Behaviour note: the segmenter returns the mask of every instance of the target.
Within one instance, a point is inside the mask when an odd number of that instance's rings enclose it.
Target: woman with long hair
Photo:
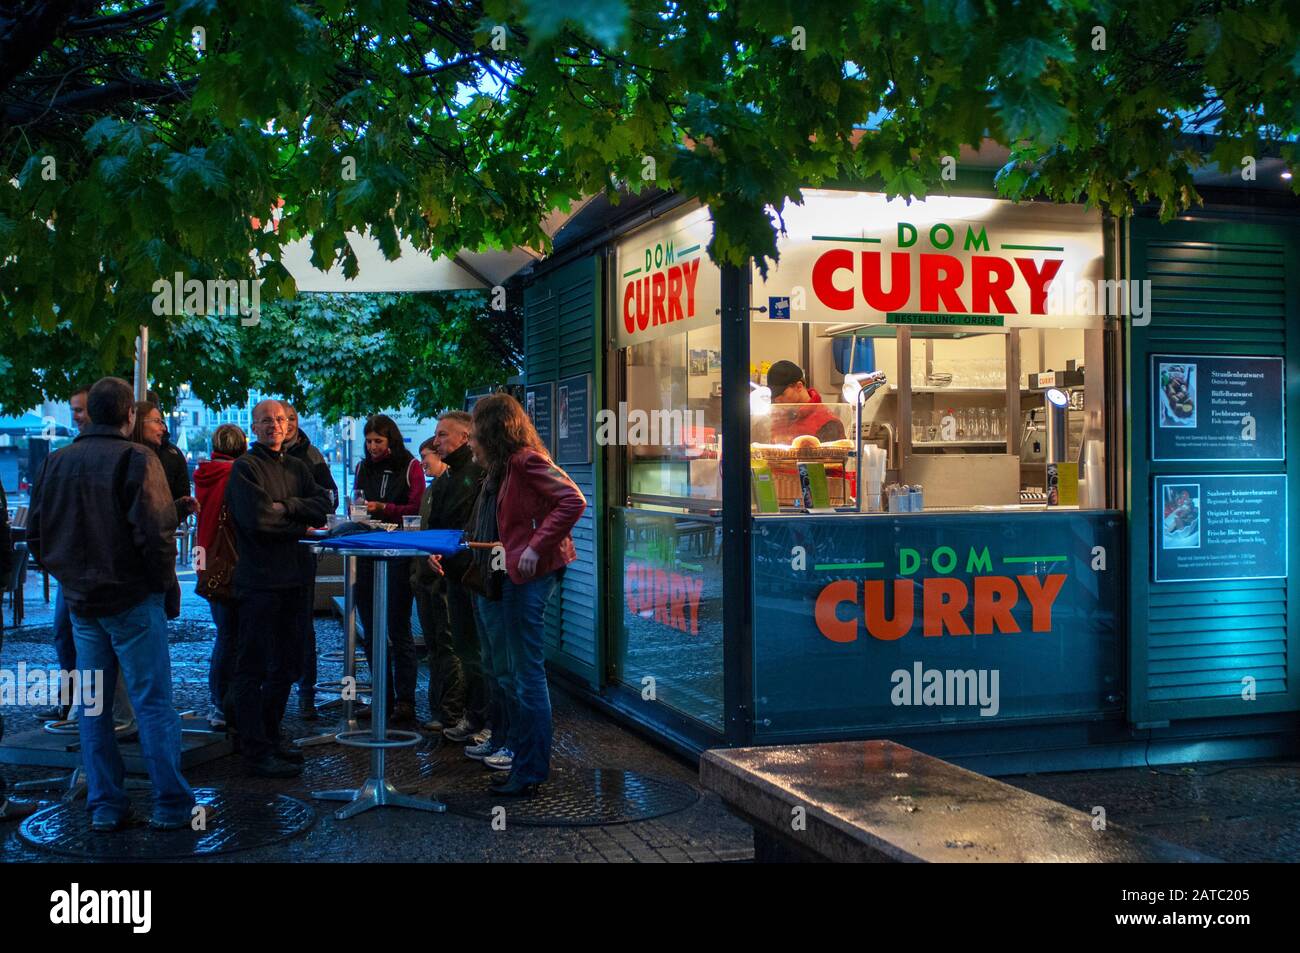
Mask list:
[[[197,512],[199,507],[198,501],[190,493],[190,484],[188,470],[183,457],[175,447],[167,443],[168,432],[166,423],[159,406],[151,401],[137,401],[135,405],[136,414],[134,427],[131,437],[132,441],[147,446],[154,451],[163,467],[170,491],[176,506],[178,522],[183,522],[189,514]]]
[[[548,779],[552,733],[552,716],[544,662],[543,642],[545,609],[560,583],[565,567],[577,557],[570,532],[586,508],[586,499],[568,475],[554,463],[520,403],[508,394],[495,394],[480,399],[474,406],[471,446],[476,459],[488,471],[483,492],[495,496],[496,529],[506,560],[498,618],[505,635],[513,691],[509,745],[513,748],[512,768],[500,783],[493,782],[494,792],[506,796],[534,796],[540,783]]]
[[[156,455],[162,468],[175,506],[178,526],[184,522],[190,513],[198,513],[200,506],[195,497],[191,496],[188,469],[183,457],[177,449],[166,442],[168,430],[160,408],[151,401],[138,401],[134,403],[135,421],[131,436],[132,441],[150,448]],[[173,580],[164,597],[165,614],[169,620],[180,616],[182,597],[178,580],[173,573]]]
[[[233,532],[223,501],[232,463],[247,450],[247,437],[235,424],[222,424],[213,433],[211,458],[199,465],[194,474],[195,493],[200,505],[197,521],[197,544],[209,558],[198,573],[198,594],[208,600],[217,633],[209,665],[210,725],[215,729],[225,728],[225,694],[233,678],[235,645],[238,629],[238,604],[235,600],[230,578],[233,573]],[[226,538],[219,541],[219,533]]]
[[[401,524],[403,516],[418,514],[425,483],[421,465],[405,446],[404,439],[396,423],[388,416],[380,414],[369,417],[364,426],[366,455],[356,468],[355,491],[363,495],[368,513],[374,519]],[[415,724],[415,698],[418,664],[411,628],[412,593],[407,559],[389,560],[387,604],[390,674],[387,700],[394,725]],[[355,593],[361,640],[367,659],[371,656],[370,630],[372,626],[373,590],[373,560],[358,560]]]

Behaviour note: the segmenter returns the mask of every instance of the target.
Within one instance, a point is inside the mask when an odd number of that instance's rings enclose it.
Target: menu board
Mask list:
[[[1279,357],[1156,354],[1151,356],[1152,406],[1152,459],[1158,461],[1279,461],[1284,459],[1284,402],[1283,359]]]
[[[549,452],[555,453],[554,421],[553,416],[555,385],[553,381],[539,384],[530,384],[525,389],[525,409],[539,435]]]
[[[592,459],[591,443],[592,437],[591,406],[591,375],[583,374],[561,380],[558,386],[557,396],[555,457],[558,464],[590,464]]]
[[[1287,476],[1281,475],[1235,475],[1159,476],[1154,479],[1154,512],[1153,577],[1155,582],[1172,582],[1276,578],[1287,577]]]

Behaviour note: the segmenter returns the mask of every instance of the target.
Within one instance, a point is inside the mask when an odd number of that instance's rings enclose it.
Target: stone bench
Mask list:
[[[869,741],[709,750],[701,758],[700,783],[720,796],[729,810],[754,827],[755,861],[922,862],[1209,862],[1215,859],[1108,823],[1104,830],[1093,830],[1093,818],[1088,814],[891,742]]]

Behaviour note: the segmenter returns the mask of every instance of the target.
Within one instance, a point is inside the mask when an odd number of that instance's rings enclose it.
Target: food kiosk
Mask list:
[[[1281,412],[1285,394],[1296,396],[1297,294],[1283,263],[1296,257],[1296,228],[1264,218],[1250,226],[1278,242],[1276,272],[1212,237],[1217,224],[1174,223],[1199,234],[1183,238],[1153,220],[1109,221],[1085,206],[1007,202],[979,188],[908,203],[872,191],[810,190],[780,211],[779,260],[747,269],[720,268],[709,259],[710,210],[670,195],[593,212],[536,272],[526,300],[528,388],[547,389],[578,371],[590,382],[590,452],[556,456],[597,504],[579,534],[580,562],[550,623],[549,661],[594,699],[685,748],[885,736],[992,772],[1183,758],[1188,748],[1247,756],[1295,745],[1285,728],[1300,700],[1286,661],[1298,647],[1294,612],[1253,621],[1239,610],[1252,590],[1296,597],[1285,557],[1294,548],[1287,480],[1296,425]],[[1184,292],[1212,271],[1280,285],[1278,338],[1220,343],[1211,359],[1185,339],[1162,356],[1161,307],[1217,315],[1232,292]],[[1250,412],[1268,419],[1265,455],[1244,461],[1256,473],[1226,473],[1222,454],[1195,480],[1161,470],[1160,447],[1176,445],[1197,462]],[[1195,604],[1224,608],[1226,629],[1156,611],[1179,601],[1182,584]],[[1229,578],[1194,555],[1193,537],[1219,561],[1246,559]],[[1225,528],[1233,501],[1249,510],[1244,527]],[[1255,701],[1237,701],[1239,687],[1250,683]]]

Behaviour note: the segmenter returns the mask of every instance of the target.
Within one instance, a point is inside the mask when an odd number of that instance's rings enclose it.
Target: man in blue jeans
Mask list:
[[[158,830],[188,826],[196,799],[180,771],[181,725],[173,704],[163,595],[174,580],[176,511],[157,455],[129,439],[135,417],[132,387],[120,378],[103,378],[90,389],[86,404],[90,423],[69,446],[50,456],[32,492],[27,531],[29,548],[38,562],[58,580],[72,620],[78,667],[82,672],[102,672],[105,691],[111,692],[121,670],[138,722],[140,743],[156,800],[150,825]],[[114,832],[135,822],[124,786],[125,769],[116,743],[111,700],[105,697],[82,711],[79,728],[93,830]]]

